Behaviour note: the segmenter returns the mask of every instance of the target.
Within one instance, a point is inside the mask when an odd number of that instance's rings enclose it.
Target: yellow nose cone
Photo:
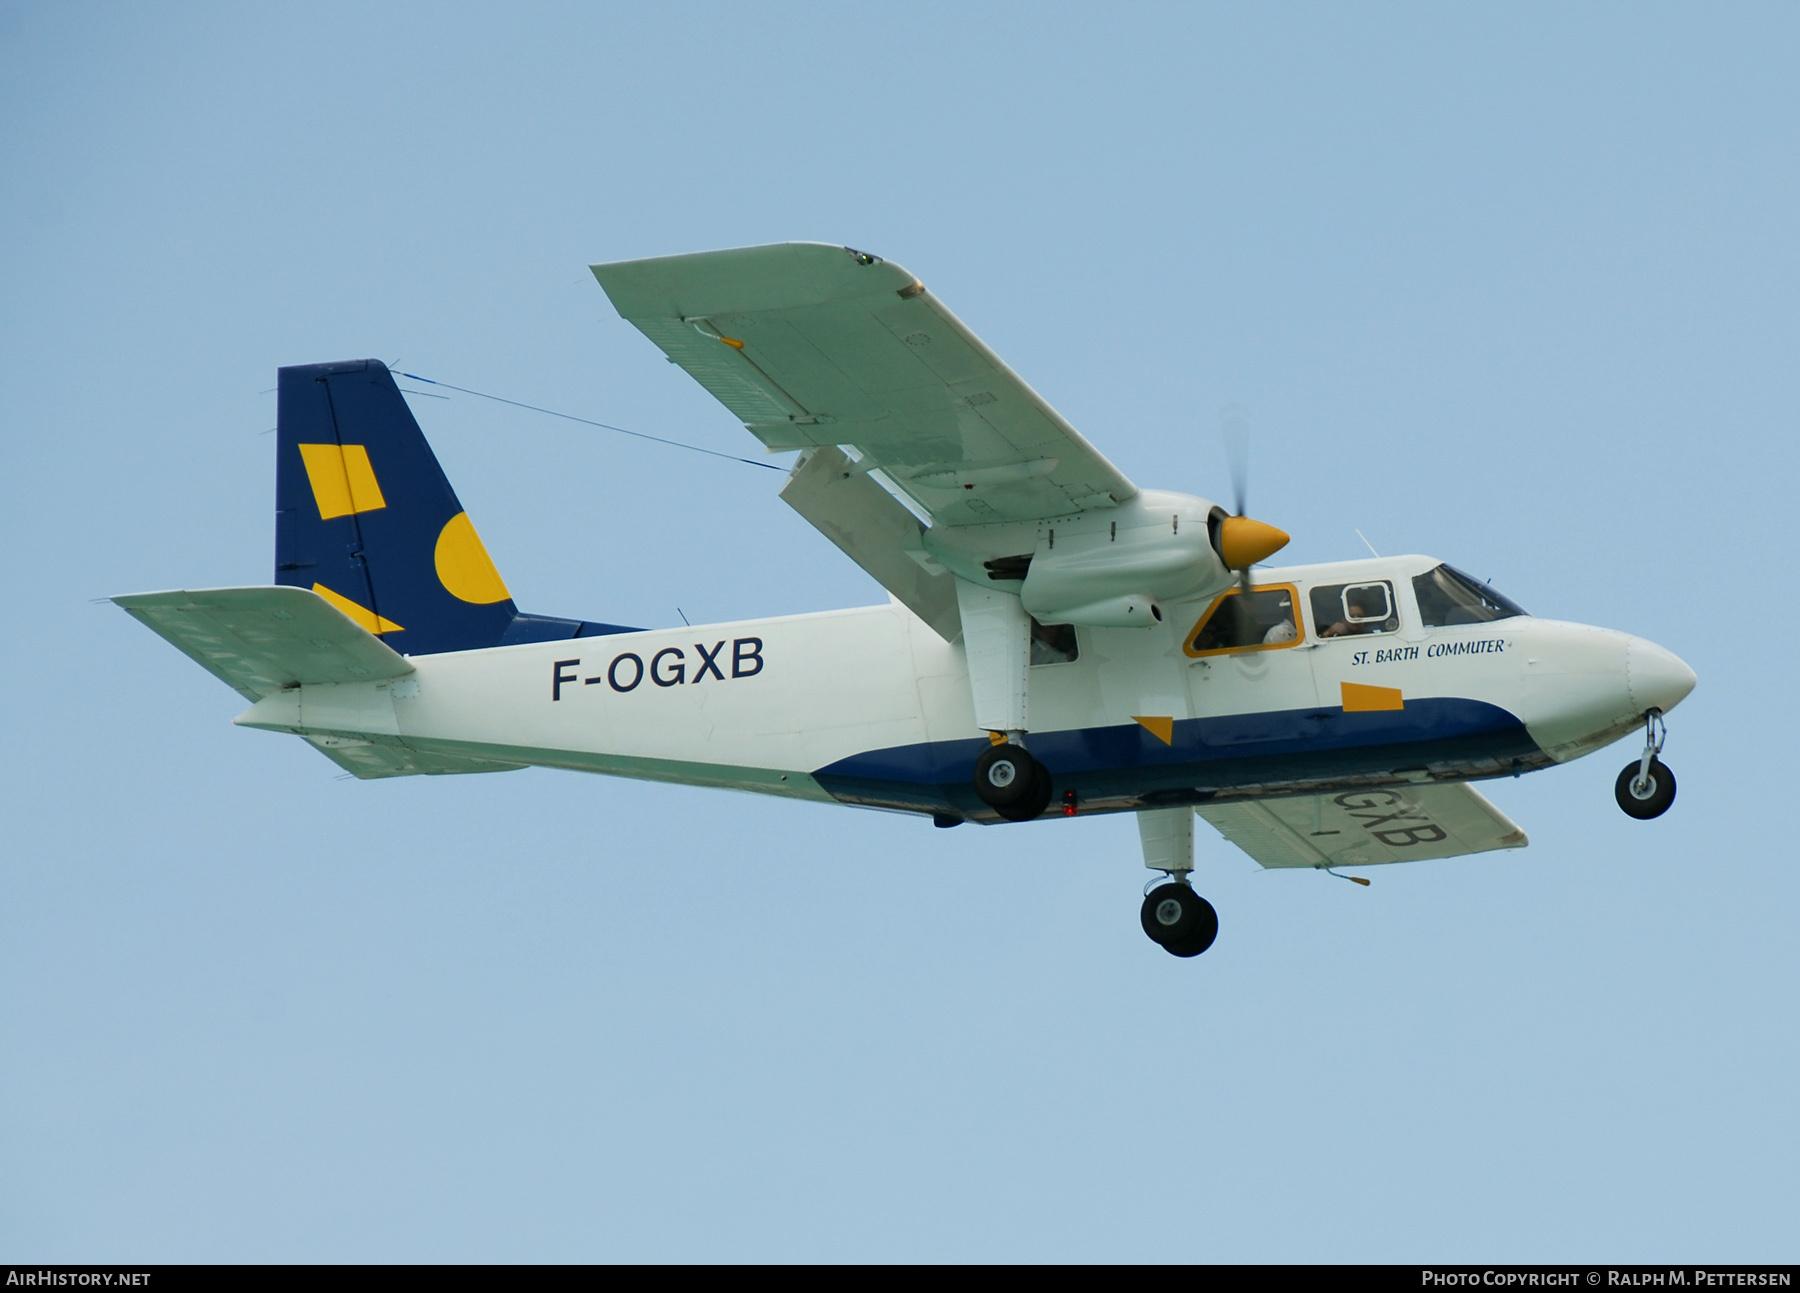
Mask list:
[[[1219,535],[1221,556],[1228,568],[1239,570],[1245,569],[1277,552],[1289,542],[1289,535],[1273,526],[1242,516],[1231,516],[1221,522]]]

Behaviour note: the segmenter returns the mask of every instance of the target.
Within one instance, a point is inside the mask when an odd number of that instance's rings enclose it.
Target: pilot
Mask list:
[[[1259,635],[1259,616],[1241,606],[1236,594],[1227,594],[1226,599],[1208,619],[1194,641],[1191,649],[1201,652],[1224,649],[1245,649],[1257,644],[1274,645],[1294,641],[1298,632],[1292,613],[1290,600],[1283,594],[1280,601],[1283,618]],[[1253,594],[1261,597],[1274,594]]]
[[[1194,650],[1203,652],[1238,647],[1247,644],[1240,640],[1243,636],[1240,623],[1241,613],[1236,596],[1228,594],[1206,621],[1194,642]]]

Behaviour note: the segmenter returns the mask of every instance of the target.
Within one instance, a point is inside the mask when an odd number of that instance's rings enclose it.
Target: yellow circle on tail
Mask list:
[[[445,589],[458,599],[475,604],[491,604],[508,599],[510,595],[466,512],[461,512],[444,525],[435,546],[434,561],[437,575]]]

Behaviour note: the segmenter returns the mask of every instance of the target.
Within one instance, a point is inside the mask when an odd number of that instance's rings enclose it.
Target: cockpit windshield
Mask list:
[[[1413,579],[1415,594],[1423,624],[1428,628],[1488,622],[1529,614],[1519,606],[1492,588],[1445,564]]]

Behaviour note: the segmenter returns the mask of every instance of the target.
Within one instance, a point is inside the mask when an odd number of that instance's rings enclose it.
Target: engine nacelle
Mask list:
[[[1235,578],[1215,548],[1213,533],[1226,513],[1206,499],[1160,491],[1144,491],[1124,505],[1043,523],[1020,592],[1025,609],[1042,623],[1063,623],[1096,627],[1149,627],[1161,619],[1158,603],[1205,596],[1228,588]]]
[[[1163,615],[1160,605],[1145,595],[1130,595],[1072,608],[1059,608],[1032,613],[1043,622],[1105,628],[1145,628],[1161,622]]]

